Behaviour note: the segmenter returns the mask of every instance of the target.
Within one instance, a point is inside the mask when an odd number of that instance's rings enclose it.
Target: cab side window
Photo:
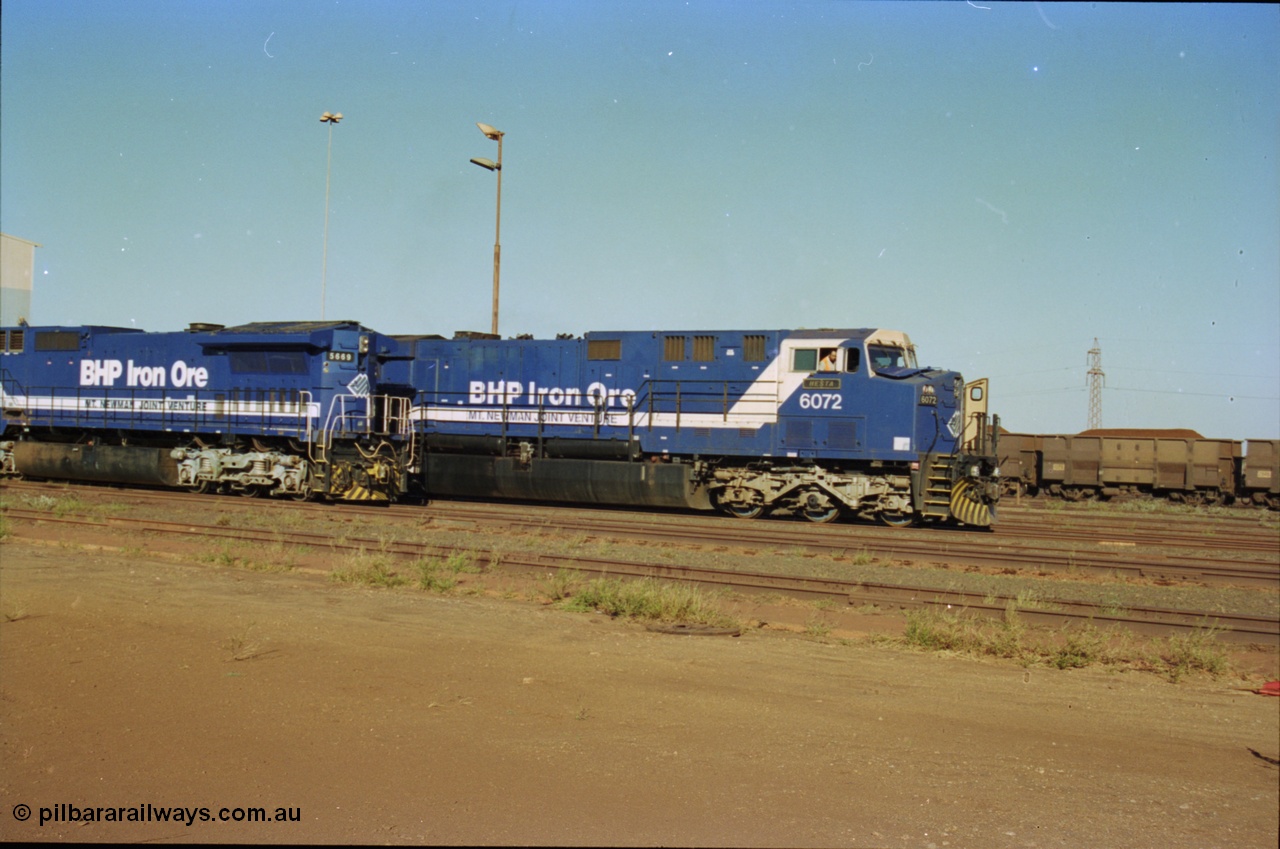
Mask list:
[[[793,349],[792,372],[840,372],[855,373],[860,369],[861,351],[856,348],[842,349],[837,347],[810,349]]]

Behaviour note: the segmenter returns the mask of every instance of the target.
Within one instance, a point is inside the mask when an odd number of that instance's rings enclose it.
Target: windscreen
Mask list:
[[[909,368],[916,368],[916,363],[913,350],[905,350],[897,346],[879,345],[868,345],[869,356],[872,367],[877,370],[896,367]]]

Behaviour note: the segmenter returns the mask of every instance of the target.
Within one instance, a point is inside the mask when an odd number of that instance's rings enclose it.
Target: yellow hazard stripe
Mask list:
[[[951,513],[953,518],[967,525],[982,527],[991,526],[993,518],[990,506],[975,499],[972,492],[973,483],[968,480],[960,480],[953,487],[950,503]]]
[[[390,499],[386,493],[378,490],[373,490],[363,486],[358,485],[354,485],[336,497],[341,500],[350,501],[389,501]]]

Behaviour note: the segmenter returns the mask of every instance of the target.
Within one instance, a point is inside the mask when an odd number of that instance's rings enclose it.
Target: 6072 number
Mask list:
[[[799,397],[800,408],[808,410],[842,410],[842,396],[835,393],[801,393]]]

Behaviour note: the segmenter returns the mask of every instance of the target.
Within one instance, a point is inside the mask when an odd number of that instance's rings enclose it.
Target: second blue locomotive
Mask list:
[[[390,339],[352,322],[256,323],[228,328],[218,325],[193,325],[185,332],[148,333],[128,327],[20,327],[0,329],[0,472],[38,477],[176,486],[204,492],[217,491],[340,500],[390,501],[405,493],[413,441],[408,424],[408,399],[381,394],[376,387],[379,358],[397,346]]]

